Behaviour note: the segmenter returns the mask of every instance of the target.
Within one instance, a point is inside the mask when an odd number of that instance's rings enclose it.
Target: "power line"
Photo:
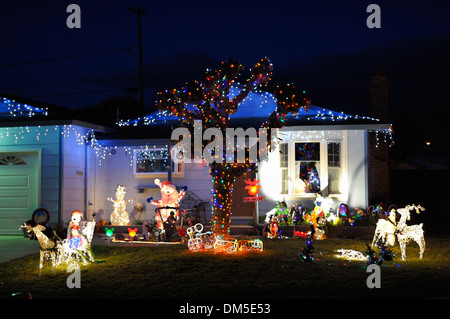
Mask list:
[[[83,53],[74,55],[58,57],[43,59],[31,61],[27,61],[9,64],[0,65],[0,68],[12,67],[17,66],[32,64],[49,62],[67,59],[75,58],[79,57],[92,55],[99,54],[107,52],[111,52],[119,50],[124,50],[128,51],[132,49],[131,48],[137,46],[135,45],[127,47],[112,49],[104,50],[87,53]]]

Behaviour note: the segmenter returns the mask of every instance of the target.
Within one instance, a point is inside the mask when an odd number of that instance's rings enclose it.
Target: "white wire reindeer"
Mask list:
[[[423,224],[407,226],[405,221],[410,220],[410,211],[415,209],[418,214],[426,209],[419,205],[417,206],[413,205],[409,205],[404,208],[397,209],[397,211],[401,216],[397,226],[396,232],[397,238],[399,242],[402,258],[404,261],[406,257],[406,247],[411,241],[415,241],[419,247],[419,258],[422,258],[426,246],[424,237]]]
[[[47,237],[43,232],[47,227],[37,224],[34,220],[30,220],[25,222],[21,228],[23,228],[30,234],[34,233],[39,242],[40,249],[39,270],[39,276],[41,276],[42,269],[44,266],[44,259],[50,259],[54,276],[56,274],[55,269],[58,263],[59,255],[62,246],[62,242],[54,232],[52,238]]]
[[[387,245],[394,246],[395,242],[395,233],[397,228],[397,224],[395,218],[395,211],[391,211],[387,219],[380,219],[377,223],[375,232],[371,246],[373,246],[380,240]]]

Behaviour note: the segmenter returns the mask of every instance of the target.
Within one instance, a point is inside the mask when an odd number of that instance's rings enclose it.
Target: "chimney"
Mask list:
[[[369,191],[369,200],[370,204],[375,204],[380,202],[387,203],[390,199],[390,178],[389,155],[389,145],[382,139],[377,141],[375,132],[370,132],[369,153],[368,175]],[[388,101],[388,78],[381,70],[377,70],[374,75],[370,77],[371,99],[371,116],[378,119],[383,122],[388,122],[389,118]]]
[[[388,96],[388,79],[386,75],[382,71],[378,69],[375,74],[371,76],[370,80],[371,94],[371,112],[373,117],[385,121],[389,121]]]

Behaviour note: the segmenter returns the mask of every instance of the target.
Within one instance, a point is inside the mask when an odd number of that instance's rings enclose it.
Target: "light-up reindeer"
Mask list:
[[[424,237],[423,224],[407,226],[405,221],[410,220],[410,211],[415,209],[417,214],[420,214],[420,211],[424,211],[426,209],[419,205],[417,206],[413,205],[409,205],[404,208],[398,209],[397,211],[401,216],[400,220],[398,223],[396,232],[397,238],[399,242],[402,258],[404,261],[406,257],[406,247],[411,241],[415,241],[419,247],[419,258],[422,258],[426,246]]]
[[[389,213],[388,219],[380,219],[377,223],[375,232],[371,246],[373,246],[381,240],[386,245],[394,246],[395,242],[395,233],[397,229],[396,216],[394,207]]]
[[[52,238],[49,238],[42,232],[47,228],[42,225],[37,224],[34,220],[29,220],[21,227],[25,228],[28,234],[34,233],[39,242],[40,248],[39,276],[41,276],[41,272],[43,267],[44,258],[51,260],[53,271],[53,275],[55,275],[55,269],[58,263],[58,256],[60,252],[62,244],[61,239],[58,238],[54,232]]]

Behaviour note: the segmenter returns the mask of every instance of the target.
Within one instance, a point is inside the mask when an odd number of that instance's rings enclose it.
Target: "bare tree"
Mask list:
[[[231,97],[230,92],[231,87],[243,70],[243,66],[237,60],[229,60],[222,62],[221,70],[207,70],[202,81],[194,81],[179,89],[166,90],[158,93],[157,107],[161,111],[166,111],[183,120],[183,125],[192,126],[196,120],[201,120],[203,130],[214,127],[219,129],[224,135],[230,124],[230,115],[236,113],[240,104],[248,95],[251,91],[261,85],[266,85],[271,78],[273,67],[269,59],[265,58],[260,60],[250,71],[250,75],[246,81],[240,85],[241,89],[239,93]],[[215,161],[209,164],[210,168],[210,173],[213,179],[212,201],[213,205],[212,229],[215,236],[222,235],[227,239],[229,232],[233,184],[236,178],[248,171],[255,170],[256,164],[248,160],[248,153],[245,162],[236,162],[230,163]],[[261,126],[269,131],[273,128],[279,128],[284,125],[285,117],[288,113],[297,113],[300,108],[306,108],[310,102],[304,93],[291,85],[285,85],[276,89],[277,107]],[[270,136],[267,140],[267,147],[270,146]],[[203,141],[203,148],[206,144],[211,141]],[[223,147],[224,152],[227,147]]]

